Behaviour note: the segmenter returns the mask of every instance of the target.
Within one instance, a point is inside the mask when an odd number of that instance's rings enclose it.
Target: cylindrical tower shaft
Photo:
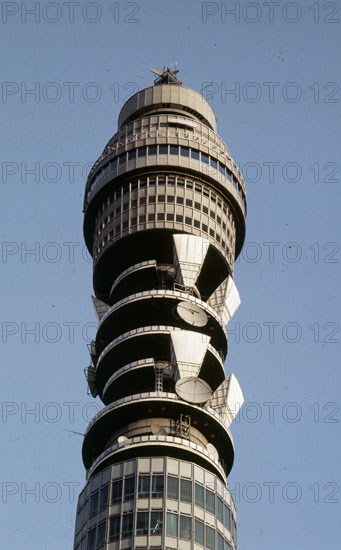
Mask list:
[[[224,363],[227,353],[226,324],[240,303],[233,279],[234,262],[242,247],[245,233],[246,198],[244,182],[225,145],[216,132],[216,119],[213,110],[200,94],[181,85],[173,71],[167,70],[160,74],[153,87],[142,90],[127,101],[120,112],[117,133],[111,138],[87,179],[84,204],[84,239],[94,261],[94,302],[99,322],[96,338],[90,347],[91,363],[86,372],[91,393],[103,401],[104,407],[89,424],[83,443],[83,459],[87,472],[87,484],[79,499],[74,550],[140,548],[223,549],[236,548],[235,508],[225,480],[233,465],[233,444],[229,426],[242,404],[242,393],[234,375],[225,376]]]

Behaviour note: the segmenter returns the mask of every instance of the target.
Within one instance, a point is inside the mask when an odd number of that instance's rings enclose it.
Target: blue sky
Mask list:
[[[100,405],[87,396],[83,369],[90,363],[86,345],[96,329],[90,297],[92,291],[91,264],[82,239],[82,200],[87,166],[95,160],[116,128],[118,112],[129,94],[154,83],[148,68],[178,62],[184,84],[204,93],[216,111],[219,132],[245,174],[248,191],[247,241],[236,267],[236,281],[243,303],[229,325],[229,353],[225,367],[236,374],[244,390],[245,406],[233,428],[237,458],[228,482],[237,500],[239,550],[340,549],[341,539],[339,522],[341,449],[340,440],[340,265],[340,160],[339,137],[341,93],[339,63],[341,16],[338,3],[314,2],[245,2],[147,1],[142,2],[34,3],[3,2],[1,16],[2,85],[1,106],[1,151],[2,155],[1,210],[2,377],[1,392],[1,501],[2,547],[18,550],[72,548],[76,501],[85,479],[81,456],[82,437],[68,430],[82,433]]]

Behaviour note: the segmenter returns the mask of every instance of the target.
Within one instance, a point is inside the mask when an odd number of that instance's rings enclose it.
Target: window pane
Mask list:
[[[125,164],[126,158],[126,153],[124,153],[120,155],[116,158],[118,158],[119,166],[121,166]]]
[[[87,550],[95,550],[96,534],[96,528],[89,531],[88,535]]]
[[[144,535],[148,534],[148,523],[149,513],[147,512],[138,512],[137,515],[136,534],[139,535]]]
[[[201,161],[205,163],[205,164],[209,164],[209,159],[208,155],[204,154],[205,153],[201,153]]]
[[[149,497],[150,489],[150,476],[148,475],[142,475],[138,477],[140,478],[139,479],[138,496],[142,498],[147,498]]]
[[[82,525],[86,520],[87,522],[89,511],[89,499],[87,499],[84,503],[83,509],[82,520]]]
[[[140,147],[142,148],[138,148],[138,157],[145,157],[146,155],[146,147]]]
[[[148,155],[156,155],[157,151],[157,146],[150,146],[152,145],[148,146]]]
[[[224,539],[218,532],[218,550],[224,550]]]
[[[195,486],[195,505],[200,507],[203,508],[204,508],[204,487],[196,483]]]
[[[179,153],[179,147],[175,145],[170,145],[170,154],[173,155],[178,155]]]
[[[168,536],[172,536],[177,537],[178,535],[178,518],[177,514],[169,513],[167,513],[167,528],[166,533]]]
[[[224,523],[226,528],[230,531],[231,531],[231,520],[230,509],[227,507],[229,506],[224,505]]]
[[[218,496],[217,501],[217,518],[222,524],[223,522],[223,502]]]
[[[115,515],[110,518],[110,541],[114,541],[119,540],[120,536],[120,515]]]
[[[206,548],[209,550],[215,550],[215,532],[212,528],[207,525],[206,526]]]
[[[134,160],[136,157],[136,151],[135,149],[128,152],[128,160]]]
[[[159,154],[168,154],[168,145],[159,145]]]
[[[216,512],[215,511],[215,496],[213,492],[207,489],[206,490],[206,510],[212,513]]]
[[[122,538],[127,538],[132,536],[133,524],[133,513],[127,513],[129,514],[124,514],[122,518]]]
[[[168,481],[167,498],[178,500],[179,496],[179,479],[175,477],[169,475],[167,479]]]
[[[108,503],[108,499],[109,487],[110,486],[106,485],[101,488],[100,499],[100,510],[102,510],[107,507]]]
[[[211,166],[216,169],[217,167],[217,161],[215,159],[211,158],[210,161]]]
[[[125,479],[124,496],[124,500],[126,501],[133,500],[134,498],[135,480],[135,476],[130,476]]]
[[[232,518],[232,536],[235,541],[237,540],[237,527],[235,522]]]
[[[192,501],[192,482],[188,480],[182,479],[180,481],[180,500],[183,502],[187,502],[191,503]]]
[[[199,544],[204,545],[204,525],[201,521],[197,520],[195,520],[195,542]]]
[[[96,548],[99,549],[103,547],[105,543],[105,542],[106,522],[102,522],[102,523],[98,525],[97,534],[97,543]]]
[[[163,497],[164,482],[164,478],[163,475],[153,475],[152,478],[152,497]]]
[[[94,516],[96,514],[98,510],[99,496],[99,492],[97,491],[91,496],[90,505],[90,517]]]
[[[161,511],[157,511],[155,512],[151,512],[151,520],[150,531],[150,535],[161,535],[163,531],[163,512]]]
[[[180,538],[183,539],[187,540],[191,540],[191,524],[192,522],[191,517],[187,516],[180,515]]]
[[[114,504],[120,502],[121,502],[122,494],[122,481],[121,479],[113,482],[112,487],[112,501],[111,499],[112,504]]]
[[[191,150],[191,158],[198,160],[199,160],[199,151],[192,149]]]
[[[187,147],[182,147],[181,145],[181,156],[188,157],[189,157],[189,148]]]

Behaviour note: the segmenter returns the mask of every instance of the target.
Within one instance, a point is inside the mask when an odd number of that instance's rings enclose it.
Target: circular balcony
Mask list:
[[[117,240],[109,243],[94,263],[93,283],[96,296],[108,303],[111,302],[109,298],[113,283],[122,272],[140,262],[155,261],[159,264],[173,264],[173,233],[181,233],[194,234],[204,238],[208,236],[199,230],[191,231],[182,224],[178,224],[175,230],[173,221],[168,229],[155,227],[125,235]],[[210,246],[205,259],[205,263],[197,283],[198,290],[203,299],[207,299],[230,273],[230,266],[223,253],[214,246]]]
[[[110,398],[111,392],[116,391],[107,387],[106,396],[103,393],[104,388],[112,376],[127,365],[127,359],[131,363],[149,358],[152,352],[154,361],[171,361],[171,332],[181,330],[180,328],[172,326],[147,326],[130,331],[118,337],[104,348],[98,359],[96,367],[96,386],[99,393],[106,401]],[[203,362],[200,372],[200,377],[205,381],[207,381],[212,389],[216,389],[225,377],[223,366],[223,357],[219,355],[215,348],[209,344]],[[149,370],[149,375],[143,380],[142,385],[154,383],[150,370],[150,364],[144,367]],[[127,390],[129,394],[129,386]]]
[[[96,336],[96,348],[99,352],[108,344],[121,334],[140,327],[155,325],[173,325],[180,328],[205,334],[211,337],[211,343],[221,355],[225,356],[227,352],[227,338],[222,321],[213,308],[206,303],[185,292],[166,290],[149,290],[130,295],[114,304],[101,319]],[[185,318],[180,317],[178,305],[185,301],[189,306],[203,312],[206,317],[204,325],[198,325],[195,319],[190,315]]]
[[[166,436],[144,435],[127,439],[126,441],[112,445],[99,455],[87,472],[87,479],[94,475],[105,468],[109,465],[120,461],[135,455],[140,457],[147,456],[167,456],[191,462],[195,461],[199,465],[217,475],[225,485],[226,471],[226,467],[222,467],[222,462],[204,447],[182,438],[174,436]]]
[[[102,409],[91,421],[85,434],[82,451],[84,464],[87,469],[91,467],[94,462],[105,450],[106,443],[117,426],[121,428],[137,419],[145,419],[157,416],[172,419],[176,422],[182,414],[191,416],[191,422],[196,429],[203,433],[208,442],[212,443],[216,449],[220,460],[224,461],[226,476],[232,468],[234,454],[232,437],[229,430],[224,425],[217,414],[210,410],[182,401],[174,394],[162,392],[148,392],[146,393],[132,395],[117,401]],[[158,436],[159,443],[163,436]]]
[[[154,260],[148,260],[143,262],[140,262],[124,270],[117,278],[114,282],[110,290],[110,304],[113,304],[123,298],[128,296],[132,293],[131,290],[133,289],[137,292],[153,288],[157,288],[161,285],[167,285],[163,288],[170,288],[174,286],[175,278],[175,272],[173,264],[159,264]]]

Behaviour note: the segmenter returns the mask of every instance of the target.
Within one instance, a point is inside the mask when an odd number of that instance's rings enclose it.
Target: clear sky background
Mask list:
[[[245,394],[245,406],[233,427],[237,459],[228,481],[237,501],[239,550],[339,550],[341,546],[340,517],[340,439],[340,225],[340,43],[341,15],[338,2],[303,2],[298,3],[166,1],[68,3],[3,2],[1,17],[1,247],[1,503],[1,548],[16,550],[57,550],[72,549],[77,496],[86,479],[81,459],[82,436],[71,432],[82,432],[101,405],[87,396],[83,369],[90,363],[86,344],[95,333],[95,316],[91,305],[92,269],[82,238],[82,202],[86,171],[115,132],[119,110],[130,94],[154,83],[148,68],[178,62],[184,84],[198,91],[203,90],[217,113],[219,132],[245,174],[248,191],[247,237],[244,251],[236,267],[235,279],[243,302],[228,328],[230,333],[226,368],[236,373]],[[36,6],[36,14],[25,13]]]

